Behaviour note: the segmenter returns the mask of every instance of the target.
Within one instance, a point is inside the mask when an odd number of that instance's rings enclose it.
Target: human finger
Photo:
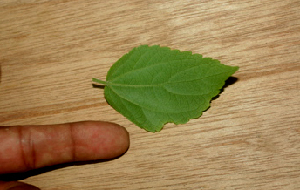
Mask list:
[[[41,167],[76,161],[80,161],[104,159],[109,159],[117,157],[126,152],[129,146],[129,135],[124,127],[112,123],[97,121],[87,121],[81,122],[43,126],[24,126],[0,127],[0,173],[12,173],[23,172]]]

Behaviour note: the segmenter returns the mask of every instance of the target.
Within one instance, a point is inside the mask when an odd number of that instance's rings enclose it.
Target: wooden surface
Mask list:
[[[119,0],[102,1],[86,0],[5,0],[0,2],[0,56],[1,72],[0,95],[0,125],[43,124],[51,124],[85,120],[102,120],[114,122],[127,127],[131,137],[131,146],[127,153],[118,159],[105,162],[63,166],[27,176],[25,182],[38,186],[45,190],[88,189],[124,189],[128,190],[145,189],[256,189],[282,189],[291,190],[300,188],[300,54],[300,0],[224,1],[206,1],[186,0],[182,1],[134,0],[127,1]],[[213,101],[210,109],[199,119],[190,120],[187,124],[176,126],[170,123],[159,133],[148,133],[134,125],[106,103],[101,89],[92,88],[91,77],[104,79],[110,66],[124,54],[140,44],[169,46],[173,49],[188,50],[218,59],[224,64],[240,66],[240,70],[234,75],[238,80],[232,85],[227,86],[221,96]]]

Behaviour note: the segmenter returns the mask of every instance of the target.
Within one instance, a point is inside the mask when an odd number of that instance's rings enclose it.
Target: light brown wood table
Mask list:
[[[108,161],[59,167],[27,177],[24,181],[46,190],[83,189],[87,190],[102,189],[239,189],[284,189],[288,190],[300,189],[300,49],[300,0],[284,0],[198,1],[118,0],[105,1],[83,0],[22,0],[5,0],[0,2],[0,56],[1,72],[0,95],[0,125],[29,125],[52,124],[86,120],[101,120],[114,122],[126,127],[131,136],[131,145],[127,153],[118,159]],[[91,77],[104,79],[111,65],[127,52],[140,44],[159,45],[201,54],[205,57],[215,58],[228,65],[240,66],[240,70],[233,76],[238,79],[235,83],[225,88],[220,97],[212,101],[211,106],[199,119],[193,119],[183,125],[167,124],[160,133],[149,133],[137,127],[107,104],[101,89],[92,87]]]

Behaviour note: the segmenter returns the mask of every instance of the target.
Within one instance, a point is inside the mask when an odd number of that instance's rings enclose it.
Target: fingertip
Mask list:
[[[107,127],[107,138],[108,140],[106,141],[107,145],[103,144],[104,148],[106,145],[107,149],[107,153],[109,153],[111,150],[111,157],[105,158],[107,159],[117,157],[125,153],[128,149],[130,145],[130,141],[129,134],[126,129],[126,128],[115,123],[105,122],[99,122],[98,124],[100,129],[103,125],[106,125]]]
[[[105,159],[110,159],[118,157],[125,153],[128,149],[130,144],[129,134],[125,128],[117,124],[108,122],[96,121],[86,121],[84,122],[72,123],[73,130],[72,130],[74,142],[75,153],[74,157],[76,161],[88,160]]]

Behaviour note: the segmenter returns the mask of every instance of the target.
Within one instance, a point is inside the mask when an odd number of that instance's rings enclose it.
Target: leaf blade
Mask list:
[[[112,107],[138,126],[152,132],[160,131],[165,124],[171,122],[177,124],[182,124],[188,122],[188,120],[200,117],[203,111],[207,110],[210,104],[211,99],[220,93],[220,90],[228,77],[235,73],[240,68],[221,64],[218,60],[207,58],[202,58],[202,55],[189,52],[184,52],[177,50],[172,50],[166,47],[141,45],[135,48],[121,58],[112,66],[107,75],[107,82],[97,79],[92,81],[105,84],[105,96],[108,102]]]

